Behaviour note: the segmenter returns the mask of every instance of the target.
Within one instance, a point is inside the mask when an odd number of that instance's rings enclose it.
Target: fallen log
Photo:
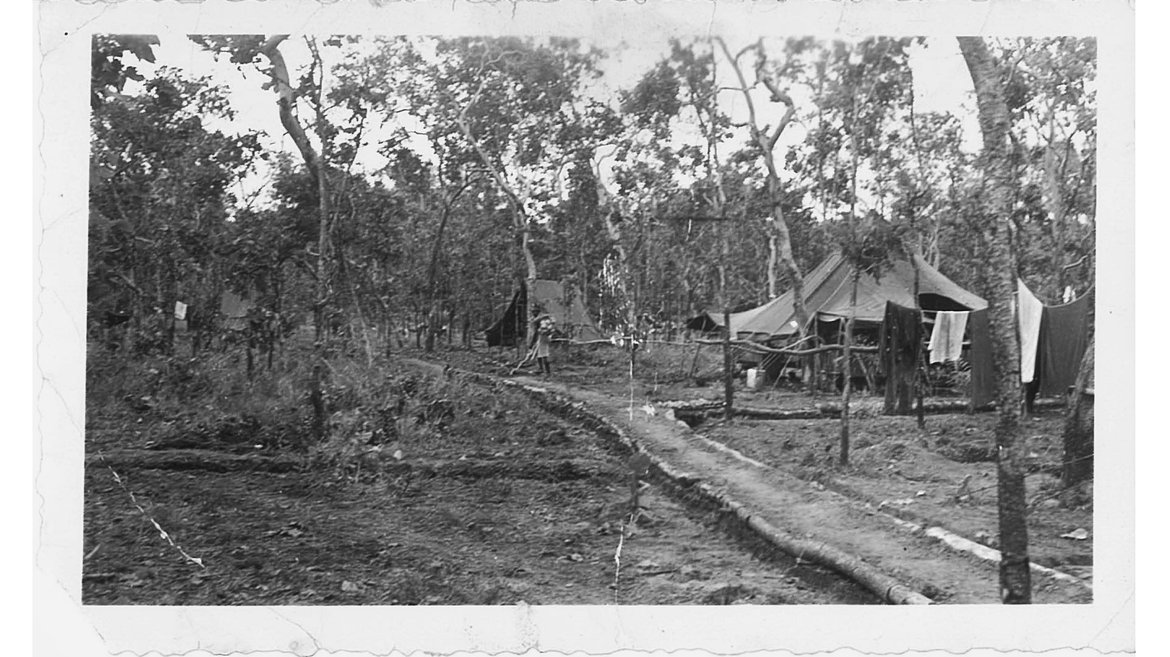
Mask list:
[[[505,457],[446,459],[413,459],[393,460],[387,456],[372,464],[363,458],[362,470],[371,474],[376,472],[393,475],[415,474],[426,477],[446,477],[472,479],[483,479],[502,476],[553,482],[586,479],[609,473],[598,462],[579,459],[567,459],[532,461],[518,461]],[[314,469],[305,458],[285,455],[235,454],[205,450],[120,450],[87,456],[86,467],[106,466],[125,469],[200,470],[212,472],[263,471],[276,473]],[[319,469],[336,466],[321,460],[315,465]]]
[[[840,403],[829,402],[810,407],[795,409],[772,409],[757,407],[737,406],[736,415],[742,417],[765,420],[822,419],[839,418],[842,413]],[[722,407],[720,403],[703,400],[692,402],[656,402],[657,405],[673,409],[679,416],[707,416],[721,412]],[[933,415],[970,412],[969,404],[964,398],[945,401],[933,401],[924,403],[923,412]],[[1057,409],[1062,407],[1063,402],[1059,400],[1037,400],[1035,408]],[[977,408],[977,413],[994,410],[994,402],[988,406]]]
[[[736,415],[744,418],[768,420],[821,419],[838,416],[841,411],[837,410],[835,416],[832,410],[823,410],[819,408],[790,410],[751,408],[741,406],[736,408]],[[675,416],[685,420],[688,417],[720,415],[721,411],[717,408],[674,408]]]
[[[129,449],[104,452],[86,456],[86,467],[106,466],[128,468],[178,470],[202,470],[214,472],[259,471],[276,472],[289,472],[304,469],[304,459],[285,455],[239,454],[197,449],[149,450],[134,450]]]

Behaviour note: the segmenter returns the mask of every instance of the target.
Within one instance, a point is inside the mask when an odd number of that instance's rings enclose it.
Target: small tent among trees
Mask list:
[[[531,308],[535,308],[538,313],[550,315],[556,324],[557,333],[572,340],[602,340],[601,332],[586,310],[579,291],[556,281],[538,279],[532,282],[532,296],[528,295],[528,281],[522,281],[511,302],[502,314],[484,333],[489,346],[512,346],[527,335]]]

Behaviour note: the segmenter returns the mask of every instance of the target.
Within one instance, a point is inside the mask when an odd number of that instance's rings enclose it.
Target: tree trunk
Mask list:
[[[1094,440],[1093,417],[1091,412],[1092,396],[1087,393],[1088,382],[1093,378],[1094,365],[1095,335],[1090,340],[1079,369],[1072,396],[1069,401],[1068,409],[1063,430],[1063,440],[1064,454],[1062,469],[1062,485],[1067,489],[1093,477],[1093,462]]]
[[[776,126],[768,131],[761,124],[756,113],[754,101],[737,55],[732,55],[725,42],[719,38],[715,38],[736,75],[749,115],[748,126],[765,166],[771,218],[769,225],[770,240],[773,236],[778,246],[778,261],[790,283],[799,335],[803,338],[808,327],[809,319],[803,292],[803,278],[793,254],[790,232],[782,208],[783,189],[778,173],[774,152],[778,139],[795,115],[795,105],[792,99],[777,86],[774,81],[765,75],[762,61],[756,68],[757,83],[763,83],[770,93],[773,101],[787,105],[785,113]],[[757,44],[761,60],[765,61],[762,46]]]
[[[854,322],[856,311],[857,297],[860,275],[860,269],[855,266],[853,270],[850,300],[850,314],[846,321],[843,354],[843,378],[842,405],[839,461],[842,466],[848,465],[849,459],[850,437],[850,406],[852,387],[852,349]]]
[[[626,335],[628,336],[629,362],[631,377],[633,372],[635,355],[635,339],[637,331],[637,310],[634,295],[630,291],[631,266],[629,259],[629,254],[622,239],[622,229],[619,221],[615,220],[618,210],[612,203],[607,191],[602,188],[599,181],[598,186],[599,191],[611,204],[609,211],[605,213],[605,224],[608,236],[618,256],[618,263],[617,270],[619,290],[625,307]]]
[[[924,395],[926,383],[923,366],[921,345],[916,345],[914,368],[914,389],[916,394],[917,408],[917,425],[920,429],[925,427]],[[916,248],[911,257],[914,273],[913,291],[914,307],[917,312],[921,335],[925,335],[925,327],[923,323],[924,315],[921,308],[920,295],[920,270],[917,258],[921,256]]]
[[[526,264],[527,279],[531,285],[538,277],[537,268],[530,244],[530,233],[529,218],[525,211],[523,202],[513,187],[508,181],[502,170],[485,150],[473,134],[466,115],[476,99],[474,98],[460,113],[457,123],[461,131],[471,144],[482,162],[507,198],[512,209],[514,225],[520,239],[521,250]]]
[[[770,231],[768,238],[769,251],[767,277],[768,289],[768,296],[769,300],[775,299],[778,295],[778,267],[779,259],[777,237],[774,231]]]
[[[1059,298],[1063,294],[1067,273],[1065,266],[1065,236],[1064,223],[1067,212],[1060,176],[1062,167],[1058,153],[1055,128],[1055,101],[1053,101],[1048,113],[1049,132],[1045,146],[1044,160],[1044,192],[1042,198],[1049,217],[1053,241],[1052,260],[1052,269],[1056,283],[1055,297]]]
[[[362,308],[358,294],[356,285],[347,269],[345,275],[345,283],[349,289],[354,310],[358,323],[358,327],[361,332],[364,350],[366,355],[367,365],[373,366],[374,354],[373,345],[369,335],[369,327],[365,317],[365,313]],[[344,261],[339,259],[339,263]]]
[[[986,274],[989,309],[990,338],[993,349],[999,419],[995,431],[997,449],[999,534],[1002,556],[999,579],[1001,599],[1005,604],[1027,604],[1031,602],[1031,589],[1026,518],[1025,462],[1026,446],[1020,423],[1021,404],[1020,351],[1013,303],[1017,288],[1009,231],[1013,181],[1011,174],[1009,135],[1010,120],[1005,100],[1000,69],[983,40],[977,37],[958,37],[959,45],[973,80],[983,141],[984,195],[988,216],[987,235],[988,253]]]
[[[318,234],[314,314],[315,334],[310,399],[313,410],[313,428],[315,436],[322,438],[325,432],[325,411],[323,393],[325,370],[325,331],[326,309],[328,297],[327,260],[329,221],[331,210],[324,165],[295,115],[296,92],[291,85],[287,66],[278,47],[289,35],[276,35],[266,40],[259,50],[271,63],[270,75],[272,87],[277,95],[279,117],[284,128],[298,149],[309,173],[317,179],[319,198],[319,229]],[[321,87],[317,87],[317,114],[319,137],[324,133],[324,118],[321,103]],[[316,66],[323,66],[318,53],[312,48]],[[323,147],[328,143],[322,138]]]
[[[769,223],[773,236],[779,247],[778,260],[790,284],[793,297],[793,305],[798,325],[798,335],[803,338],[808,330],[810,318],[805,303],[802,275],[795,260],[791,242],[790,232],[781,205],[781,184],[770,152],[766,157],[768,164],[768,184],[773,220]]]
[[[428,354],[433,351],[437,328],[434,321],[438,314],[438,302],[436,298],[436,286],[438,263],[444,233],[451,212],[450,200],[445,199],[439,224],[431,251],[427,277],[427,295],[429,310],[425,350]]]

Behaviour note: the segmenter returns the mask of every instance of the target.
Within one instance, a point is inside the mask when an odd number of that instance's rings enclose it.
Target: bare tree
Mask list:
[[[802,275],[793,255],[790,232],[782,207],[783,189],[775,154],[778,141],[795,116],[795,103],[767,71],[768,60],[762,41],[749,45],[733,55],[724,40],[715,38],[735,74],[739,85],[736,89],[742,93],[749,115],[747,126],[764,165],[771,216],[766,223],[769,233],[769,247],[768,292],[770,299],[777,296],[778,269],[782,268],[791,285],[796,316],[802,337],[807,327],[809,318],[804,299]],[[775,127],[762,126],[751,91],[762,84],[769,91],[771,102],[786,105],[786,111]],[[750,52],[756,53],[757,59],[754,68],[755,80],[749,85],[742,60]]]

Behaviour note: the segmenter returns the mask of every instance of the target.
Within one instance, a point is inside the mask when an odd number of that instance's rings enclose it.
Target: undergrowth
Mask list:
[[[404,369],[392,359],[379,358],[370,363],[363,357],[333,356],[328,362],[327,382],[323,390],[327,417],[325,436],[318,440],[313,434],[309,398],[312,352],[291,349],[274,360],[271,369],[258,365],[249,378],[242,355],[231,351],[208,351],[195,357],[154,355],[125,359],[104,350],[92,351],[87,362],[87,417],[90,421],[89,440],[99,433],[121,440],[131,432],[117,431],[118,425],[141,428],[147,439],[144,445],[114,445],[226,450],[237,452],[288,452],[303,455],[306,467],[332,472],[336,477],[357,480],[380,473],[388,463],[422,457],[494,455],[502,444],[524,437],[538,442],[557,429],[515,392],[489,389],[451,376]],[[116,430],[103,432],[93,431],[98,425]]]

